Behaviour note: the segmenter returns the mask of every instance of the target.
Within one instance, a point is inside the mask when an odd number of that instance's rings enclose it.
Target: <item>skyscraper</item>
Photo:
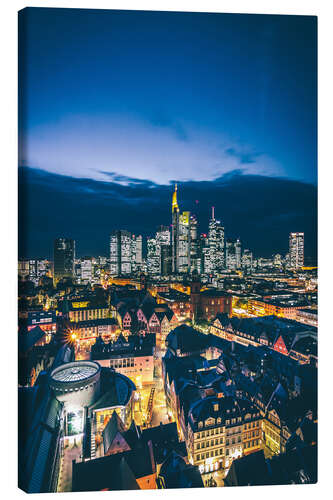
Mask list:
[[[159,265],[159,274],[164,275],[171,274],[171,240],[169,227],[161,225],[158,229],[156,233],[156,237],[157,249],[159,256],[160,260]]]
[[[132,271],[132,240],[131,235],[128,231],[124,230],[117,230],[112,233],[110,237],[110,271],[111,275],[129,275]]]
[[[161,267],[160,262],[161,264],[160,246],[157,242],[156,238],[148,238],[147,241],[147,270],[149,275],[159,275],[160,273]]]
[[[209,246],[210,255],[211,267],[212,272],[217,272],[221,271],[224,267],[224,228],[219,220],[215,219],[215,210],[212,206],[212,216],[209,222],[208,242]]]
[[[186,273],[190,272],[190,267],[191,263],[190,258],[190,246],[191,242],[190,227],[190,211],[185,211],[180,214],[179,221],[178,261],[178,273]]]
[[[54,283],[57,283],[60,279],[65,278],[73,278],[74,276],[75,247],[75,240],[71,239],[63,238],[59,238],[54,241],[53,275]]]
[[[249,273],[253,272],[252,271],[253,265],[253,255],[251,251],[247,249],[244,249],[242,257],[242,269],[243,269]]]
[[[196,215],[192,214],[191,213],[190,220],[190,269],[192,273],[196,269],[200,274],[200,265],[198,271],[198,260],[200,257],[199,247],[198,228],[198,221]]]
[[[93,273],[93,269],[92,260],[89,258],[83,258],[85,259],[81,259],[81,266],[80,264],[81,270],[81,283],[88,283],[92,281]]]
[[[171,241],[172,269],[172,273],[186,273],[190,272],[190,264],[191,266],[190,253],[191,236],[190,227],[190,212],[186,211],[180,214],[177,197],[177,185],[176,183],[172,199],[172,228]]]
[[[235,252],[236,264],[236,268],[239,269],[241,268],[241,242],[238,237],[235,243]]]
[[[137,235],[132,235],[131,246],[131,258],[132,272],[137,272],[140,268],[142,265],[142,237],[141,235],[135,236]]]
[[[235,241],[227,240],[226,245],[226,268],[230,270],[233,270],[237,268],[236,247]]]
[[[175,274],[178,272],[178,254],[179,232],[179,210],[177,198],[177,184],[175,184],[175,189],[172,198],[172,234],[171,238],[172,254],[172,273]]]
[[[304,232],[296,232],[294,233],[290,233],[289,238],[289,253],[290,265],[291,269],[297,269],[303,267],[304,263]]]

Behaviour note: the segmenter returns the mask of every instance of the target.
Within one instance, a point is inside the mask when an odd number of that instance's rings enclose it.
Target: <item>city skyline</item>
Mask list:
[[[151,234],[160,222],[166,220],[168,194],[172,184],[178,181],[182,186],[184,203],[207,226],[212,204],[227,227],[258,254],[270,255],[276,247],[287,250],[286,233],[302,230],[307,236],[306,249],[309,256],[316,259],[316,207],[317,151],[316,86],[317,68],[316,45],[316,18],[307,16],[235,15],[195,13],[102,11],[33,8],[26,11],[25,23],[20,23],[20,33],[25,42],[20,53],[20,115],[19,179],[21,187],[20,227],[21,233],[19,254],[23,257],[51,254],[45,242],[65,233],[79,242],[83,254],[107,254],[107,238],[102,236],[119,227],[132,231],[140,224],[144,236]],[[155,217],[158,208],[160,220]]]
[[[240,239],[244,244],[244,248],[250,248],[257,257],[267,258],[277,253],[287,254],[289,248],[288,243],[289,233],[295,232],[295,227],[299,228],[298,232],[304,232],[306,236],[305,249],[305,258],[316,261],[316,233],[317,229],[316,212],[312,212],[312,207],[309,202],[308,212],[303,213],[303,219],[307,218],[307,222],[299,223],[300,213],[289,220],[285,222],[285,216],[271,215],[276,220],[281,219],[283,223],[278,229],[279,235],[275,240],[264,239],[271,246],[271,250],[267,250],[260,239],[260,220],[253,225],[257,232],[246,230],[240,223],[238,232],[237,227],[229,226],[224,221],[230,221],[230,213],[226,212],[225,219],[218,209],[220,200],[216,199],[216,205],[209,204],[209,193],[205,187],[206,202],[205,206],[197,199],[187,199],[188,191],[185,183],[185,189],[181,192],[182,199],[180,203],[182,210],[188,210],[192,207],[191,212],[198,218],[198,234],[208,233],[209,221],[211,217],[211,211],[213,206],[218,219],[222,220],[227,234],[226,239]],[[86,256],[109,255],[109,234],[113,231],[122,229],[138,235],[137,224],[129,224],[129,220],[124,220],[121,226],[117,225],[118,221],[122,219],[122,213],[117,214],[117,218],[113,223],[113,229],[109,232],[93,233],[99,240],[99,252],[95,246],[95,252],[84,251],[86,243],[84,237],[73,237],[73,234],[78,234],[76,225],[64,232],[53,233],[50,231],[50,241],[43,239],[44,251],[33,253],[27,256],[21,253],[26,246],[25,238],[35,241],[34,234],[29,233],[29,226],[25,226],[22,221],[29,216],[25,210],[19,210],[20,216],[19,258],[37,258],[41,257],[50,258],[52,254],[52,248],[53,240],[62,236],[71,237],[78,242],[78,248],[77,255],[82,257]],[[163,188],[163,196],[168,198],[165,207],[161,202],[150,217],[156,222],[148,224],[150,231],[144,230],[138,233],[143,236],[145,244],[147,239],[153,236],[160,225],[171,225],[171,212],[170,208],[173,186]],[[236,176],[228,176],[220,189],[227,190],[230,185],[241,193],[246,193],[246,186],[242,185],[242,177]],[[18,179],[22,182],[20,206],[24,207],[27,184],[22,175]],[[315,206],[316,190],[306,189],[303,193]],[[44,173],[38,172],[39,180],[46,190],[45,197],[48,197],[47,180]],[[265,200],[273,194],[271,188],[266,194]],[[141,228],[147,228],[146,221],[142,221]],[[29,204],[34,201],[34,197],[29,199]],[[260,182],[265,184],[265,179],[261,178]],[[311,230],[311,226],[315,226],[315,231]],[[266,222],[261,220],[261,227]],[[161,219],[159,214],[156,210],[161,211]],[[264,249],[261,253],[260,244]],[[251,228],[251,221],[247,221]],[[246,244],[249,240],[253,244]],[[108,185],[103,187],[108,190]],[[181,183],[180,187],[181,191],[183,187]],[[43,218],[46,214],[40,214]],[[206,221],[203,225],[201,220]],[[304,231],[304,227],[309,229]],[[231,196],[229,192],[229,201]],[[31,174],[30,170],[27,175]]]

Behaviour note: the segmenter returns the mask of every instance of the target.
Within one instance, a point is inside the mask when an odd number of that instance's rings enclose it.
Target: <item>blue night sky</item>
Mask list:
[[[215,205],[217,214],[225,224],[227,236],[238,237],[258,255],[287,251],[288,231],[305,231],[305,253],[312,257],[316,255],[317,105],[317,25],[315,17],[292,16],[203,14],[28,8],[19,13],[20,50],[19,65],[19,149],[20,219],[21,233],[19,254],[26,257],[51,256],[52,240],[61,234],[77,238],[78,254],[107,254],[108,233],[118,227],[147,235],[155,231],[156,225],[170,223],[170,201],[173,181],[180,181],[180,209],[197,211],[201,222],[200,230],[205,232],[211,205]]]

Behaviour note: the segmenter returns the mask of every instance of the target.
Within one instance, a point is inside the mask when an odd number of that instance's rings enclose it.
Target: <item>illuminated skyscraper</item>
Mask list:
[[[147,241],[147,271],[149,275],[159,275],[161,266],[160,265],[161,260],[160,249],[160,245],[157,243],[156,238],[148,238]]]
[[[174,192],[172,198],[172,233],[171,237],[172,255],[172,273],[175,274],[178,272],[178,258],[179,236],[179,210],[177,198],[177,185],[176,183]]]
[[[178,273],[186,273],[190,272],[190,267],[191,263],[190,258],[190,246],[191,242],[190,227],[190,212],[186,211],[180,214],[179,221],[179,230],[178,253]]]
[[[289,238],[289,249],[290,267],[293,269],[297,269],[303,267],[304,263],[304,232],[297,232],[295,233],[290,233]]]
[[[225,262],[224,261],[224,228],[219,220],[215,219],[215,211],[213,206],[212,208],[212,216],[209,222],[209,227],[208,238],[210,255],[211,267],[211,272],[217,272],[221,271],[224,267]]]
[[[200,273],[200,271],[198,271],[198,260],[200,256],[199,249],[198,226],[198,221],[196,215],[192,214],[191,213],[190,220],[190,269],[192,273],[195,269],[196,270]]]
[[[190,256],[191,234],[190,229],[190,218],[191,214],[187,211],[180,214],[177,197],[177,185],[176,183],[172,199],[172,222],[171,245],[172,272],[173,274],[180,273],[186,273],[190,272],[190,267],[191,263]]]
[[[63,278],[73,278],[74,276],[75,247],[75,240],[71,239],[63,238],[57,238],[54,242],[53,278],[55,283]]]
[[[131,246],[131,254],[132,272],[135,272],[139,270],[142,265],[142,237],[141,235],[135,236],[137,235],[132,235]]]
[[[236,249],[236,243],[230,240],[227,240],[226,245],[226,268],[230,270],[233,270],[237,268]]]
[[[249,273],[253,272],[252,271],[253,265],[253,254],[248,249],[244,249],[242,257],[242,261],[241,263],[242,269],[243,269]]]
[[[170,231],[169,227],[161,225],[156,232],[156,236],[157,250],[159,257],[159,274],[163,275],[167,275],[171,274],[171,238]]]
[[[110,271],[111,275],[129,275],[132,271],[132,240],[131,235],[128,231],[122,230],[117,230],[112,233],[110,237]]]
[[[85,283],[84,284],[92,282],[93,270],[92,260],[88,258],[83,258],[85,259],[81,259],[80,263],[81,277],[81,283]]]
[[[241,243],[239,239],[237,239],[235,243],[235,252],[236,264],[236,268],[239,269],[241,268]]]

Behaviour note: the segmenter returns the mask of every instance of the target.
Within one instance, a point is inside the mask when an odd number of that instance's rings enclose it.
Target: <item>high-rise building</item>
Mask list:
[[[178,254],[178,273],[189,273],[191,264],[190,257],[191,238],[190,233],[190,211],[185,211],[180,214],[179,221],[179,231]]]
[[[215,219],[215,209],[216,208],[212,207],[212,216],[209,222],[209,227],[208,238],[211,264],[212,272],[216,273],[220,271],[224,268],[224,228],[219,220]]]
[[[86,283],[91,283],[93,275],[93,269],[92,260],[89,258],[82,258],[80,264],[81,276],[81,283],[88,284]]]
[[[291,269],[297,269],[303,267],[304,263],[304,232],[293,232],[295,233],[290,233],[289,238],[289,251],[290,265]]]
[[[226,268],[230,270],[234,270],[237,268],[236,247],[235,242],[227,239],[226,244]]]
[[[235,252],[236,264],[236,268],[239,269],[241,268],[241,243],[239,239],[237,239],[235,243]]]
[[[175,274],[178,272],[178,259],[179,237],[179,210],[177,198],[177,185],[176,183],[174,192],[172,198],[172,232],[171,236],[172,256],[172,273]]]
[[[33,260],[29,260],[29,280],[35,282],[33,283],[38,284],[40,278],[48,274],[48,268],[49,264],[47,260],[43,259],[35,259]]]
[[[274,267],[280,268],[281,266],[282,268],[282,256],[279,254],[275,254],[273,258],[273,263]]]
[[[53,271],[53,278],[55,283],[64,278],[73,278],[74,276],[75,247],[75,240],[66,238],[59,238],[54,241],[54,248]]]
[[[160,250],[161,248],[156,239],[157,238],[147,238],[147,271],[149,275],[161,275],[161,255]]]
[[[160,225],[156,233],[156,241],[157,241],[159,245],[170,245],[170,231],[168,226],[166,226]]]
[[[116,230],[111,234],[110,239],[110,271],[111,275],[127,275],[131,274],[132,270],[132,240],[131,235],[128,231],[124,230]]]
[[[198,260],[200,257],[199,247],[198,228],[198,221],[196,215],[192,214],[190,216],[190,269],[191,273],[198,268]]]
[[[135,236],[137,235],[132,235],[131,246],[131,256],[132,272],[135,272],[141,269],[142,263],[142,237],[141,235]]]
[[[190,212],[186,211],[180,214],[177,197],[177,185],[176,183],[172,199],[172,231],[171,235],[172,269],[172,273],[186,273],[190,272],[190,264],[191,266],[190,255],[191,236],[190,231]]]
[[[162,245],[161,248],[161,275],[165,276],[169,276],[172,272],[172,259],[171,250],[171,246],[170,244],[168,245]]]
[[[168,226],[161,225],[158,229],[156,233],[156,237],[157,251],[159,255],[160,259],[159,268],[159,274],[163,275],[167,275],[171,274],[172,269],[171,268],[171,239],[170,230]]]
[[[246,272],[251,273],[253,268],[253,254],[248,249],[244,249],[242,257],[242,264],[241,262],[242,270],[243,268]]]

